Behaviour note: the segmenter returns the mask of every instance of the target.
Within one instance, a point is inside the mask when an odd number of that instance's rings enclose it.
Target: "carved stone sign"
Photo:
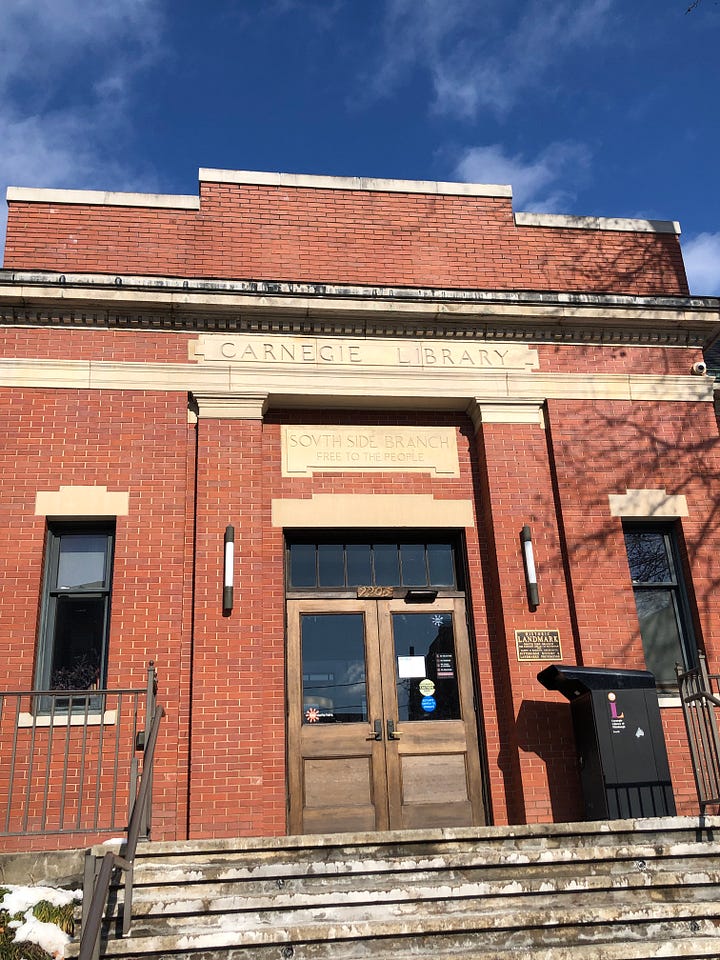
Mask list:
[[[515,636],[518,661],[543,661],[562,660],[562,655],[559,631],[554,629],[537,629],[535,630],[515,630]]]
[[[539,366],[538,351],[520,343],[489,342],[476,340],[448,341],[428,340],[295,337],[290,336],[249,334],[245,335],[200,335],[198,340],[190,344],[191,359],[201,362],[217,362],[261,366],[305,366],[345,368],[379,367],[405,369],[491,370],[534,369]]]
[[[456,435],[454,428],[439,427],[317,426],[282,425],[282,476],[311,476],[314,472],[363,471],[388,471],[423,472],[442,477],[459,477],[459,465]]]

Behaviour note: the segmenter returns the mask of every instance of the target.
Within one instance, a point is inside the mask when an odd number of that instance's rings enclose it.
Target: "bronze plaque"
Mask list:
[[[515,636],[518,661],[549,661],[562,659],[561,643],[558,630],[550,629],[536,629],[534,630],[515,630]]]
[[[383,586],[359,586],[357,589],[357,599],[392,599],[394,594],[393,587]]]

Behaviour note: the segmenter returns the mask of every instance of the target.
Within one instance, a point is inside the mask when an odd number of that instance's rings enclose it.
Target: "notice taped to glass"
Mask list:
[[[549,661],[562,659],[561,643],[558,630],[548,629],[536,629],[534,630],[515,630],[515,636],[518,661]]]

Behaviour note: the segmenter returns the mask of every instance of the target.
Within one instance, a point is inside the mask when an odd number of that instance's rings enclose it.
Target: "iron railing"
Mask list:
[[[156,706],[144,747],[144,755],[140,786],[133,807],[128,828],[128,836],[121,855],[111,851],[106,852],[102,858],[97,857],[91,850],[86,853],[81,934],[78,960],[95,960],[99,957],[101,924],[106,907],[113,874],[117,868],[125,872],[125,885],[122,912],[122,931],[125,936],[129,931],[131,922],[134,862],[138,841],[144,835],[149,835],[154,755],[160,724],[164,711],[161,706]]]
[[[146,688],[135,689],[0,691],[0,765],[4,773],[0,780],[0,836],[112,833],[126,829],[137,790],[139,757],[155,711],[156,672],[151,662],[148,671]]]
[[[720,805],[720,737],[718,729],[718,712],[720,708],[720,674],[708,674],[706,658],[700,653],[698,667],[684,672],[676,665],[678,683],[688,738],[701,815],[705,814],[707,807]]]

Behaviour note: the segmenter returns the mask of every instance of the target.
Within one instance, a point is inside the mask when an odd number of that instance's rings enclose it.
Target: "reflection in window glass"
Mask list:
[[[400,547],[402,571],[402,584],[406,586],[425,586],[427,583],[427,571],[425,561],[425,544],[401,544]]]
[[[683,656],[677,616],[673,598],[668,590],[652,590],[636,591],[635,597],[647,669],[655,675],[658,686],[674,685],[677,681],[674,666],[676,662],[683,663]]]
[[[429,583],[434,586],[454,586],[456,582],[454,570],[453,555],[453,550],[450,544],[439,543],[435,544],[429,543],[427,547],[429,578]]]
[[[290,552],[290,585],[295,588],[316,586],[316,568],[315,564],[316,554],[315,544],[305,544],[300,543],[291,545]]]
[[[450,612],[392,614],[392,624],[396,663],[396,682],[398,702],[399,721],[420,721],[460,719],[460,711],[454,641],[453,617]]]
[[[344,565],[344,552],[342,544],[319,544],[318,549],[318,578],[320,587],[343,587],[345,582]]]
[[[61,540],[58,565],[57,588],[64,589],[86,587],[101,587],[105,586],[106,571],[107,537],[103,535],[79,534],[64,534]]]
[[[303,676],[303,723],[309,724],[367,722],[366,672],[365,667],[364,621],[362,613],[301,615],[302,672]]]
[[[398,545],[394,544],[374,544],[373,548],[374,558],[374,564],[375,584],[379,586],[400,586],[399,568]]]
[[[361,586],[373,584],[372,575],[371,553],[369,544],[348,544],[346,548],[347,568],[347,582],[348,586]]]
[[[658,532],[626,531],[625,538],[631,575],[633,583],[653,583],[672,582],[673,578],[666,542],[665,534]]]
[[[55,639],[50,670],[49,689],[74,690],[97,689],[100,685],[103,645],[106,629],[105,621],[106,609],[105,597],[59,595],[55,610]]]

